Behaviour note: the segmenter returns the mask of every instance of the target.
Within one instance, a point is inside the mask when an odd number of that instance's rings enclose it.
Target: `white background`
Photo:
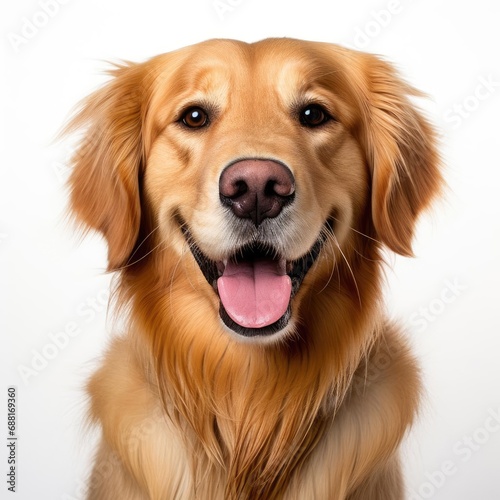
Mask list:
[[[270,36],[284,36],[334,42],[380,54],[396,64],[406,79],[432,97],[421,105],[440,131],[449,187],[446,198],[421,222],[415,245],[416,259],[393,258],[388,277],[387,303],[390,313],[409,325],[412,341],[421,362],[427,393],[420,418],[403,451],[410,499],[431,498],[442,500],[500,499],[500,370],[499,269],[500,67],[500,4],[496,1],[455,2],[451,0],[296,1],[220,0],[220,12],[211,0],[174,1],[62,0],[48,0],[50,16],[43,13],[43,0],[5,1],[2,10],[3,88],[0,199],[1,325],[0,444],[0,498],[81,500],[94,438],[83,432],[85,405],[82,387],[109,338],[104,307],[109,279],[105,274],[105,245],[96,237],[79,244],[64,220],[66,197],[64,186],[70,144],[52,142],[76,102],[103,83],[104,60],[139,60],[208,38],[221,37],[253,41]],[[6,386],[18,386],[19,475],[17,495],[6,492]],[[75,328],[77,333],[60,349],[55,351],[51,336]],[[20,367],[32,368],[35,362],[36,374],[20,376]],[[42,351],[53,359],[41,361]]]

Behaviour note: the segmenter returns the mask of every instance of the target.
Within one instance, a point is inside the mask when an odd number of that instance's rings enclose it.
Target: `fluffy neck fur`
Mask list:
[[[313,272],[324,279],[310,279],[303,286],[300,313],[302,324],[298,325],[296,337],[289,342],[267,346],[262,346],[234,341],[220,325],[215,294],[201,277],[199,282],[193,283],[187,278],[194,275],[188,267],[197,265],[190,260],[180,261],[167,250],[152,253],[151,258],[122,271],[119,302],[130,304],[135,330],[152,337],[147,344],[152,346],[155,365],[146,369],[155,374],[151,379],[163,402],[164,410],[178,427],[191,453],[193,482],[201,486],[207,473],[217,477],[226,498],[279,498],[293,474],[298,471],[345,397],[355,370],[375,339],[378,322],[377,300],[380,284],[380,258],[376,244],[366,241],[356,248],[364,248],[363,255],[346,253],[349,265],[339,260],[331,276],[332,255],[324,255]],[[334,324],[326,324],[323,318],[337,318]],[[321,314],[328,307],[329,314]]]

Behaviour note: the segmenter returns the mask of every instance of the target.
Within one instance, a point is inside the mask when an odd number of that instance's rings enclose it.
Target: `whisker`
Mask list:
[[[165,249],[167,246],[167,242],[163,240],[161,241],[154,247],[148,252],[135,261],[130,262],[130,261],[140,248],[146,241],[149,237],[150,238],[160,227],[159,223],[155,228],[150,231],[143,239],[139,245],[135,248],[133,252],[128,259],[126,264],[116,269],[116,271],[120,271],[134,265],[142,260],[162,245],[165,245]],[[170,219],[174,219],[175,215],[172,215]]]
[[[119,271],[120,271],[132,266],[139,262],[145,258],[158,248],[166,243],[165,241],[160,241],[157,245],[148,252],[135,261],[128,263],[114,270]]]
[[[360,307],[362,307],[361,297],[360,294],[358,284],[352,269],[345,255],[340,246],[335,234],[332,229],[332,235],[333,239],[347,266],[353,279],[357,294]]]
[[[383,260],[381,259],[371,259],[367,257],[361,253],[354,247],[353,246],[353,251],[360,257],[370,262],[379,263],[383,262]]]
[[[127,263],[130,261],[137,252],[139,249],[153,233],[159,229],[159,225],[157,225],[153,230],[149,232],[149,234],[145,236],[138,246],[136,247],[134,251],[129,257]]]
[[[383,244],[381,241],[366,234],[358,230],[351,226],[347,226],[348,228],[349,229],[364,237],[365,237],[381,245]],[[337,222],[341,223],[343,222],[333,216],[330,217]]]
[[[333,260],[332,266],[330,274],[326,283],[318,293],[318,294],[322,292],[327,288],[333,277],[336,267],[337,269],[336,262],[336,258],[334,249],[331,241],[330,232],[331,231],[329,228],[325,228],[324,232],[324,236],[326,241],[330,247],[330,250],[332,254]],[[339,283],[339,288],[340,286],[340,281]]]

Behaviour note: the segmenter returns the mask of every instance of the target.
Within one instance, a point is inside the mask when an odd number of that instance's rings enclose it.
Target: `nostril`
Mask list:
[[[276,183],[277,185],[276,181],[272,180],[269,180],[266,184],[265,186],[264,193],[267,196],[272,196],[276,193],[275,189]]]
[[[231,199],[236,198],[244,194],[248,191],[248,185],[243,176],[237,171],[231,171],[225,170],[220,178],[219,187],[220,196]]]
[[[243,180],[237,180],[234,184],[235,189],[235,193],[230,197],[236,197],[240,196],[244,194],[248,191],[248,187],[247,183]]]

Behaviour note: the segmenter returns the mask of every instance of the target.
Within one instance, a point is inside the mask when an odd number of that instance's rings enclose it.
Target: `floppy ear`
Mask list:
[[[108,244],[108,270],[116,269],[126,264],[137,238],[140,222],[139,174],[143,161],[142,127],[143,123],[142,109],[142,68],[137,65],[119,66],[110,72],[114,80],[84,100],[79,111],[66,128],[66,133],[84,129],[84,135],[72,159],[73,170],[69,179],[70,197],[70,207],[73,215],[85,230],[94,229],[102,233]]]
[[[418,215],[424,210],[439,191],[442,184],[442,177],[440,171],[440,161],[436,146],[436,135],[432,127],[410,102],[409,96],[421,96],[423,95],[401,80],[391,66],[375,57],[366,55],[365,79],[368,90],[365,95],[368,102],[365,107],[364,134],[368,161],[372,170],[372,215],[378,238],[394,251],[402,255],[408,256],[412,255],[411,243]]]

